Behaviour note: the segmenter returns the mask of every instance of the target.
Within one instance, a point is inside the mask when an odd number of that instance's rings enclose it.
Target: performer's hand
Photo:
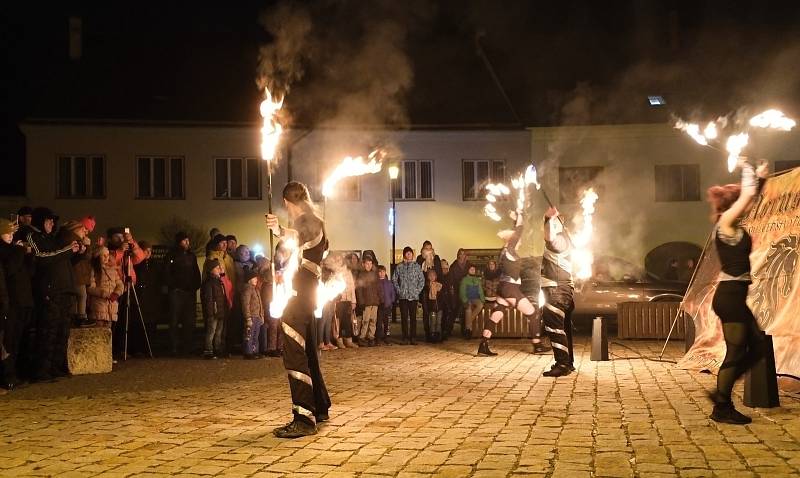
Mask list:
[[[277,216],[273,214],[266,214],[265,216],[267,228],[271,230],[274,235],[279,236],[280,234],[280,227]]]
[[[550,218],[558,216],[559,212],[558,211],[555,207],[551,206],[546,210],[545,215],[545,217],[549,219]]]
[[[760,160],[758,165],[756,168],[756,174],[759,178],[763,179],[767,177],[769,173],[769,165],[767,161],[762,159],[763,160]]]

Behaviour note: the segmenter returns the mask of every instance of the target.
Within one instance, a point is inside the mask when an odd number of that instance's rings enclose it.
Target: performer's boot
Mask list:
[[[294,420],[286,425],[274,429],[273,432],[276,437],[281,438],[297,438],[317,434],[316,426],[303,420],[294,419]]]
[[[708,394],[709,399],[714,403],[713,413],[708,417],[719,423],[725,423],[738,425],[742,425],[751,423],[752,419],[742,414],[736,410],[732,402],[728,401],[720,395],[718,391],[714,390]]]
[[[562,364],[556,363],[550,370],[543,373],[543,376],[550,377],[558,377],[565,376],[571,374],[574,369],[568,364]]]
[[[488,340],[485,336],[481,341],[479,346],[477,354],[480,355],[490,356],[494,356],[498,355],[497,353],[490,350]]]

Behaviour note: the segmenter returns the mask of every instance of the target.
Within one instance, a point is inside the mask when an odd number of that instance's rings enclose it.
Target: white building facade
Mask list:
[[[710,229],[704,189],[713,184],[738,181],[738,176],[727,173],[724,155],[696,144],[667,125],[616,125],[608,126],[533,128],[526,130],[331,130],[291,131],[273,173],[274,207],[282,215],[280,192],[289,178],[308,183],[323,214],[333,250],[374,250],[381,264],[391,262],[390,214],[392,189],[386,166],[378,173],[339,183],[333,196],[324,201],[319,193],[323,179],[344,156],[366,155],[377,146],[388,152],[386,163],[400,167],[400,177],[394,185],[397,250],[409,244],[416,250],[428,239],[443,258],[454,260],[458,248],[499,248],[496,232],[506,225],[490,221],[483,213],[485,182],[505,181],[532,162],[538,167],[543,188],[568,218],[578,212],[577,198],[585,186],[597,189],[595,254],[618,256],[641,265],[645,254],[656,245],[672,241],[688,241],[702,246]],[[249,245],[269,243],[262,216],[267,211],[266,166],[259,158],[259,131],[256,125],[160,124],[108,122],[55,122],[31,121],[21,125],[27,141],[27,198],[5,199],[3,206],[11,212],[22,204],[49,206],[66,219],[94,215],[101,231],[110,226],[130,227],[136,237],[159,243],[159,228],[175,215],[207,230],[213,226]],[[799,142],[796,133],[753,138],[758,154],[777,162],[780,167],[792,166]],[[541,254],[541,214],[546,206],[542,194],[534,194],[529,233],[523,246],[523,254]]]

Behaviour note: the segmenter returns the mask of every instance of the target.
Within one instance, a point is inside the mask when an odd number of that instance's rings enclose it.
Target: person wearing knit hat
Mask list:
[[[18,210],[17,215],[17,221],[20,226],[30,226],[32,219],[33,209],[29,206],[23,206]]]
[[[264,309],[258,286],[258,281],[259,275],[258,271],[253,268],[245,271],[244,276],[245,281],[241,288],[241,292],[240,299],[242,312],[244,319],[243,342],[243,355],[245,359],[252,359],[259,358],[261,352],[260,345],[262,333],[261,332],[264,325]]]
[[[174,240],[175,245],[178,245],[185,240],[190,238],[187,232],[183,231],[177,231],[179,232],[175,233]]]
[[[96,223],[96,219],[92,216],[86,216],[78,220],[86,229],[90,234],[95,229]]]
[[[195,328],[195,314],[196,294],[201,285],[201,276],[197,258],[191,247],[190,239],[185,231],[180,231],[175,234],[175,246],[166,256],[164,262],[164,281],[166,285],[169,298],[169,315],[171,351],[173,355],[188,354],[192,352],[192,339]]]
[[[208,271],[208,275],[204,281],[201,290],[201,301],[203,314],[206,324],[206,337],[203,357],[209,359],[214,359],[227,353],[224,340],[226,323],[229,317],[230,305],[226,289],[221,277],[222,271],[220,262],[216,259],[208,259],[205,266]]]
[[[235,235],[226,235],[225,238],[227,245],[227,253],[232,255],[235,253],[236,249],[238,246],[238,241]]]

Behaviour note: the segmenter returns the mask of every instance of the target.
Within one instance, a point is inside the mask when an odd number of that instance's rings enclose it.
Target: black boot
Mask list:
[[[286,425],[274,429],[273,432],[276,437],[281,438],[298,438],[316,434],[317,432],[315,425],[302,420],[295,419]]]
[[[738,425],[743,425],[751,423],[752,419],[742,414],[735,409],[732,403],[716,403],[714,406],[713,411],[709,418],[717,422]]]
[[[569,364],[562,364],[556,363],[550,370],[543,373],[543,376],[550,377],[558,377],[565,376],[571,374],[573,370]]]
[[[480,355],[490,356],[494,356],[498,355],[497,353],[490,350],[488,342],[488,339],[484,337],[481,341],[479,346],[477,354]]]

